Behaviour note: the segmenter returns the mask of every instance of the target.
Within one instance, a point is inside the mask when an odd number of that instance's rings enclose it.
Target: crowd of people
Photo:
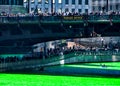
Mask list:
[[[0,15],[0,22],[15,22],[30,21],[44,21],[53,20],[51,21],[55,20],[54,21],[58,20],[62,21],[60,20],[68,20],[66,19],[64,18],[66,17],[72,17],[74,18],[70,20],[85,20],[83,21],[90,20],[110,20],[114,19],[113,20],[115,19],[120,20],[120,12],[112,12],[108,14],[109,13],[102,13],[98,12],[94,13],[86,13],[80,14],[82,13],[76,13],[66,12],[64,13],[60,14],[62,13],[40,13],[36,14],[32,13],[28,14],[7,14],[5,13]],[[77,17],[82,17],[80,18]]]
[[[22,13],[15,14],[11,14],[13,13],[9,14],[4,12],[5,13],[0,13],[0,16],[3,17],[19,17],[17,16],[21,17],[34,16],[78,16],[89,15],[87,16],[93,15],[91,16],[97,15],[101,16],[102,15],[119,15],[120,17],[120,12],[119,11],[115,12],[114,11],[110,12],[104,12],[100,11],[102,12],[95,12],[87,13],[73,12],[68,12],[56,13],[58,12],[50,13],[30,13],[20,14]]]
[[[81,55],[89,55],[87,54],[92,55],[90,54],[95,55],[97,55],[101,53],[104,54],[110,54],[108,55],[115,54],[119,54],[120,52],[119,53],[120,48],[120,44],[119,42],[115,43],[110,42],[109,44],[105,44],[101,46],[96,47],[98,46],[94,47],[96,48],[89,46],[89,49],[88,46],[84,48],[84,49],[79,46],[77,46],[69,47],[69,48],[65,46],[64,47],[60,47],[54,48],[46,49],[44,53],[44,51],[37,52],[33,52],[29,54],[25,54],[23,57],[11,56],[9,58],[9,56],[5,58],[1,57],[0,58],[0,63],[4,63],[15,62],[27,61],[34,60],[38,60],[38,59],[42,60],[43,58],[45,59],[49,59],[59,57],[62,55],[66,55],[72,53],[76,53],[77,56],[77,53]]]
[[[69,53],[74,52],[75,49],[69,48],[71,49],[63,50],[60,48],[56,48],[54,49],[50,48],[49,50],[48,48],[46,52],[42,51],[38,52],[34,52],[27,54],[23,55],[23,57],[15,56],[1,57],[0,58],[0,63],[4,63],[15,62],[27,61],[40,59],[41,61],[44,57],[46,59],[58,56],[62,55],[61,54],[62,51],[64,54],[68,54]]]
[[[86,18],[91,15],[95,16],[93,15],[95,15],[99,16],[104,15],[102,16],[107,15],[111,16],[108,18],[112,18],[113,15],[115,15],[119,16],[120,19],[120,12],[113,12],[107,13],[99,12],[85,13],[84,14],[75,12],[71,13],[72,12],[66,12],[64,13],[39,13],[35,14],[37,13],[27,14],[13,14],[1,13],[1,18],[3,17],[7,17],[8,21],[10,17],[16,17],[19,21],[19,17],[24,18],[22,17],[26,17],[30,16],[28,17],[40,16],[40,18],[43,16],[85,16]],[[43,52],[35,53],[30,56],[25,56],[21,58],[21,59],[15,56],[14,57],[0,58],[0,63],[5,62],[12,62],[21,61],[35,59],[42,59],[43,57],[48,58],[53,56],[57,56],[62,52],[63,52],[60,48],[55,48],[57,49],[48,49],[46,54],[46,52]],[[76,49],[75,47],[73,48],[72,48],[65,50],[64,49],[64,54],[69,54],[67,53],[73,52],[79,49]],[[111,49],[113,50],[117,48],[120,49],[120,45],[116,44],[112,45],[114,44],[110,44]],[[105,45],[105,48],[107,48],[107,45]],[[2,20],[0,19],[0,21],[4,21]],[[78,50],[81,51],[81,49]]]

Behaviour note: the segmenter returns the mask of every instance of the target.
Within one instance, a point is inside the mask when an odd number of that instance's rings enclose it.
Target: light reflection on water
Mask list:
[[[115,55],[112,55],[112,61],[117,61],[117,59]]]
[[[24,55],[22,54],[1,54],[0,57],[1,58],[14,57],[22,58]]]

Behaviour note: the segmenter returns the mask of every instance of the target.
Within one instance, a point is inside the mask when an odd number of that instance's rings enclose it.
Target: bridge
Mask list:
[[[120,24],[120,15],[88,15],[70,16],[51,16],[33,15],[28,15],[26,16],[23,15],[19,16],[0,16],[0,46],[3,47],[11,46],[20,47],[28,46],[27,48],[31,48],[30,46],[37,43],[49,41],[54,40],[72,38],[82,38],[93,37],[116,36],[120,36],[120,28],[119,30]]]
[[[119,30],[120,24],[120,15],[91,15],[71,16],[39,16],[35,15],[37,16],[16,16],[12,17],[8,16],[1,16],[0,19],[0,51],[4,51],[4,48],[8,50],[9,49],[13,51],[14,52],[16,51],[15,48],[19,48],[22,52],[23,50],[21,49],[26,48],[27,50],[25,51],[29,51],[31,48],[30,46],[37,43],[60,39],[73,38],[80,38],[95,37],[116,36],[120,36],[120,28]],[[97,62],[102,61],[104,55],[100,53],[99,54],[91,55],[92,52],[89,53],[84,55],[84,53],[78,52],[76,55],[74,52],[74,55],[65,58],[61,57],[56,59],[54,58],[43,60],[45,59],[39,60],[26,61],[20,62],[22,61],[11,63],[4,63],[4,60],[0,65],[0,67],[1,71],[10,70],[33,68],[40,68],[43,66],[48,67],[46,66],[59,65],[64,63],[89,62]],[[120,56],[118,52],[118,54],[114,54],[106,52],[108,53],[106,58],[104,58],[104,61],[117,61],[120,59],[119,56]],[[85,56],[90,56],[87,58],[85,58]]]
[[[21,69],[23,73],[23,69],[25,71],[33,72],[37,73],[36,72],[42,73],[40,72],[53,72],[58,73],[56,72],[60,73],[62,70],[66,71],[64,70],[68,71],[64,74],[68,73],[72,72],[72,73],[76,74],[76,72],[79,73],[86,74],[90,73],[91,74],[97,74],[114,75],[118,75],[120,74],[120,70],[110,69],[110,70],[106,68],[101,68],[101,66],[99,62],[113,62],[120,61],[120,52],[103,51],[101,52],[87,52],[75,51],[77,52],[68,53],[70,54],[61,55],[57,57],[47,58],[49,59],[43,59],[31,60],[12,62],[2,62],[0,65],[0,72],[4,72],[19,71],[20,73]],[[87,66],[87,67],[78,67],[77,71],[75,72],[75,71],[71,71],[71,69],[74,70],[73,69],[77,70],[73,67],[73,68],[68,67],[70,68],[70,70],[66,70],[66,68],[62,67],[60,70],[59,66],[58,69],[57,69],[51,66],[55,66],[59,65],[58,66],[66,64],[72,64],[74,63],[80,63],[82,64],[78,64],[83,66],[82,63],[97,63],[98,65],[99,63],[98,68],[89,68],[88,66],[89,66],[91,65],[86,65],[84,64],[84,66]],[[89,71],[86,71],[87,70]]]

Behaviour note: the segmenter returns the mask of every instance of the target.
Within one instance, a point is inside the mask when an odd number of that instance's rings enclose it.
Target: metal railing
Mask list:
[[[47,66],[60,64],[60,61],[63,60],[65,61],[65,63],[81,62],[97,62],[112,61],[120,61],[120,56],[119,58],[120,54],[120,51],[116,52],[117,51],[101,51],[97,52],[91,51],[74,51],[74,52],[64,55],[61,56],[51,57],[47,59],[41,60],[43,59],[39,59],[35,60],[36,59],[31,60],[19,61],[6,63],[5,61],[1,63],[0,64],[0,71],[15,69],[31,68],[39,67],[43,66]]]
[[[79,50],[75,50],[71,52],[70,52],[67,54],[61,55],[49,56],[45,59],[44,59],[45,62],[49,62],[47,63],[57,61],[61,59],[65,59],[78,56],[83,56],[81,55],[88,56],[112,56],[113,55],[120,56],[120,51],[114,50],[100,51],[88,51],[84,50],[86,51],[81,50],[83,51]],[[7,58],[2,57],[3,60],[2,61],[4,62],[0,62],[1,63],[5,62],[4,63],[19,62],[20,60],[20,62],[24,61],[37,60],[35,59],[40,60],[42,60],[43,62],[43,59],[41,58],[37,58],[33,57],[32,60],[29,56],[28,58],[30,59],[24,59],[24,57],[22,58],[21,56],[20,58],[18,57],[12,58],[14,57],[7,57],[9,58],[5,57]],[[11,59],[13,60],[15,61],[11,61]]]
[[[83,15],[79,16],[15,16],[11,17],[7,16],[0,16],[0,23],[7,23],[14,22],[12,23],[16,22],[20,23],[18,22],[39,22],[52,21],[56,21],[54,22],[59,21],[59,22],[64,21],[98,21],[98,20],[102,21],[109,20],[113,20],[111,21],[118,20],[116,21],[120,20],[120,15]]]

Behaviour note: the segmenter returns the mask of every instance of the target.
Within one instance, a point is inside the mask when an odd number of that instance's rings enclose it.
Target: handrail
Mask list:
[[[64,21],[96,21],[101,20],[99,21],[108,20],[112,21],[117,20],[117,21],[120,20],[120,15],[87,15],[73,16],[37,16],[39,15],[34,16],[30,15],[32,16],[10,16],[12,17],[8,16],[0,16],[0,23],[4,23],[15,22],[19,23],[20,22],[40,22],[44,21],[42,22],[47,21],[61,21],[59,22]]]
[[[68,54],[64,54],[64,59],[73,57],[77,56],[86,55],[87,56],[88,55],[95,56],[93,55],[97,56],[98,54],[98,56],[111,55],[116,55],[120,56],[120,51],[114,50],[109,50],[105,51],[101,50],[96,51],[98,50],[94,51],[96,50],[89,51],[91,50],[75,50],[71,52],[70,53],[70,50]],[[20,59],[18,58],[20,57],[10,57],[6,58],[2,57],[2,59],[0,56],[0,60],[6,62],[6,61],[4,60],[11,61],[10,59],[14,60],[13,61],[13,62],[20,61],[26,61],[29,60],[27,61],[32,60],[38,59],[37,60],[39,59],[42,60],[42,58],[35,58],[35,57],[31,59],[32,58],[27,57],[30,59],[25,59],[24,57]],[[60,55],[56,55],[54,56],[47,56],[49,57],[44,60],[46,61],[54,61],[62,59],[62,56]]]

